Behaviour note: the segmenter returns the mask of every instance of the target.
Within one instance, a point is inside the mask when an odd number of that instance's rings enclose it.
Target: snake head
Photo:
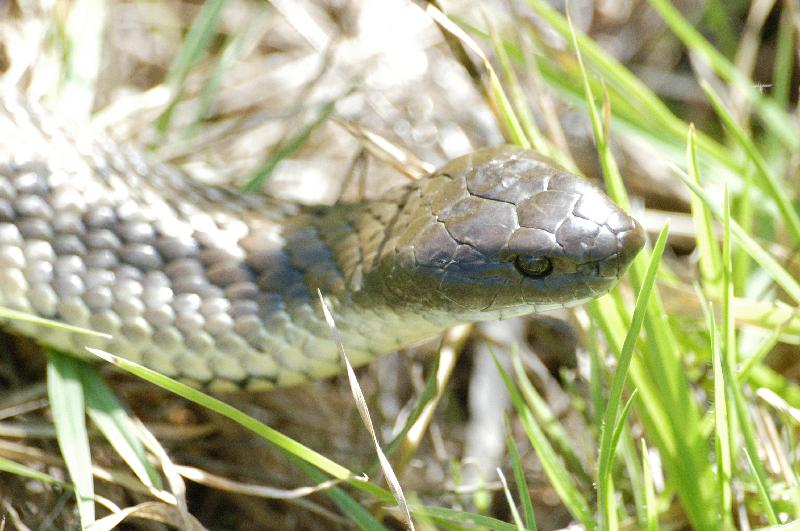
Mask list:
[[[429,177],[417,183],[414,193],[409,193],[391,233],[381,263],[384,287],[395,296],[456,316],[458,320],[482,320],[515,316],[578,304],[607,293],[624,273],[644,244],[644,234],[640,225],[610,200],[599,188],[582,178],[559,169],[529,150],[505,146],[481,150],[454,160]]]

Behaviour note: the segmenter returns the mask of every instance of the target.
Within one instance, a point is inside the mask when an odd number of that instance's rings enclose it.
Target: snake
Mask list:
[[[93,337],[68,328],[5,318],[0,327],[62,352],[87,357],[86,347],[102,349],[189,384],[218,391],[261,390],[326,378],[343,370],[344,363],[320,307],[319,290],[331,311],[347,357],[354,367],[431,337],[457,324],[516,317],[580,304],[604,294],[615,285],[644,244],[643,227],[588,180],[565,171],[532,150],[511,146],[487,147],[449,161],[427,177],[410,181],[377,197],[325,206],[309,206],[196,182],[180,167],[154,161],[144,152],[72,123],[69,127],[21,96],[5,94],[0,99],[0,307],[106,334]]]

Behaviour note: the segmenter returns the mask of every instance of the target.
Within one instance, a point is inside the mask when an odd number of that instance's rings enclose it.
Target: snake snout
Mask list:
[[[639,222],[620,210],[611,216],[607,222],[607,225],[615,235],[617,240],[616,251],[610,257],[599,262],[598,272],[601,277],[610,278],[620,278],[643,247],[645,242],[645,234]]]
[[[633,224],[633,228],[622,233],[618,236],[620,251],[620,260],[621,270],[628,266],[632,260],[636,257],[643,247],[645,242],[645,237],[643,228],[634,218],[630,218]]]

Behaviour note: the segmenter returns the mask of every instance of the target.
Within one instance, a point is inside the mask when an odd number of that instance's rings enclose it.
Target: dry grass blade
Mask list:
[[[521,124],[514,111],[510,101],[491,63],[486,55],[473,39],[443,13],[430,3],[426,8],[426,13],[438,24],[448,32],[454,36],[465,46],[479,57],[489,78],[489,88],[498,112],[498,122],[505,124],[514,143],[529,148],[531,144],[525,133]]]
[[[159,502],[146,502],[113,512],[112,514],[96,521],[87,531],[109,531],[115,528],[130,518],[139,518],[156,522],[167,524],[176,528],[191,531],[201,531],[206,529],[198,520],[190,515],[187,519],[177,507]]]
[[[505,496],[514,521],[520,531],[524,531],[525,527],[518,511],[504,474],[500,468],[497,468],[496,471],[501,482],[503,491]]]
[[[175,496],[177,509],[185,528],[192,529],[194,518],[189,512],[188,505],[186,498],[186,486],[174,464],[169,457],[166,451],[148,429],[139,421],[134,419],[135,426],[138,432],[139,438],[145,446],[152,454],[156,456],[169,485],[171,493]]]
[[[406,527],[411,530],[415,529],[402,488],[391,465],[382,450],[375,431],[364,396],[351,365],[347,357],[339,332],[321,291],[318,288],[318,294],[326,321],[332,333],[339,350],[347,371],[348,379],[359,414],[372,439],[383,472],[389,486],[401,510]]]
[[[311,487],[300,487],[292,489],[283,489],[261,485],[257,485],[231,480],[194,467],[175,465],[175,469],[181,476],[194,482],[213,487],[217,489],[268,499],[292,500],[308,496],[317,492],[321,492],[344,482],[346,480],[334,479],[325,481]]]
[[[389,164],[401,172],[414,179],[418,179],[435,171],[434,166],[418,158],[410,151],[392,142],[380,135],[356,123],[334,118],[333,120],[361,142],[371,154],[380,160]]]
[[[439,351],[434,378],[435,384],[435,393],[424,405],[417,418],[409,428],[402,441],[398,460],[402,468],[414,454],[428,429],[444,393],[446,385],[450,380],[461,350],[469,335],[472,326],[463,325],[452,328],[446,333]]]
[[[795,423],[800,424],[800,409],[791,406],[779,395],[773,391],[765,388],[761,388],[756,391],[756,396],[775,409],[786,415],[794,421]]]

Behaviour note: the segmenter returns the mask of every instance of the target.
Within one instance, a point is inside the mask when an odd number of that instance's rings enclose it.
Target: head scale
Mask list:
[[[525,314],[578,304],[607,292],[616,282],[642,247],[644,238],[641,226],[617,206],[599,189],[584,179],[561,170],[529,150],[506,146],[481,150],[450,162],[433,175],[416,183],[404,196],[404,204],[386,235],[378,261],[366,280],[369,290],[382,290],[384,298],[455,316],[455,320],[481,320]]]

